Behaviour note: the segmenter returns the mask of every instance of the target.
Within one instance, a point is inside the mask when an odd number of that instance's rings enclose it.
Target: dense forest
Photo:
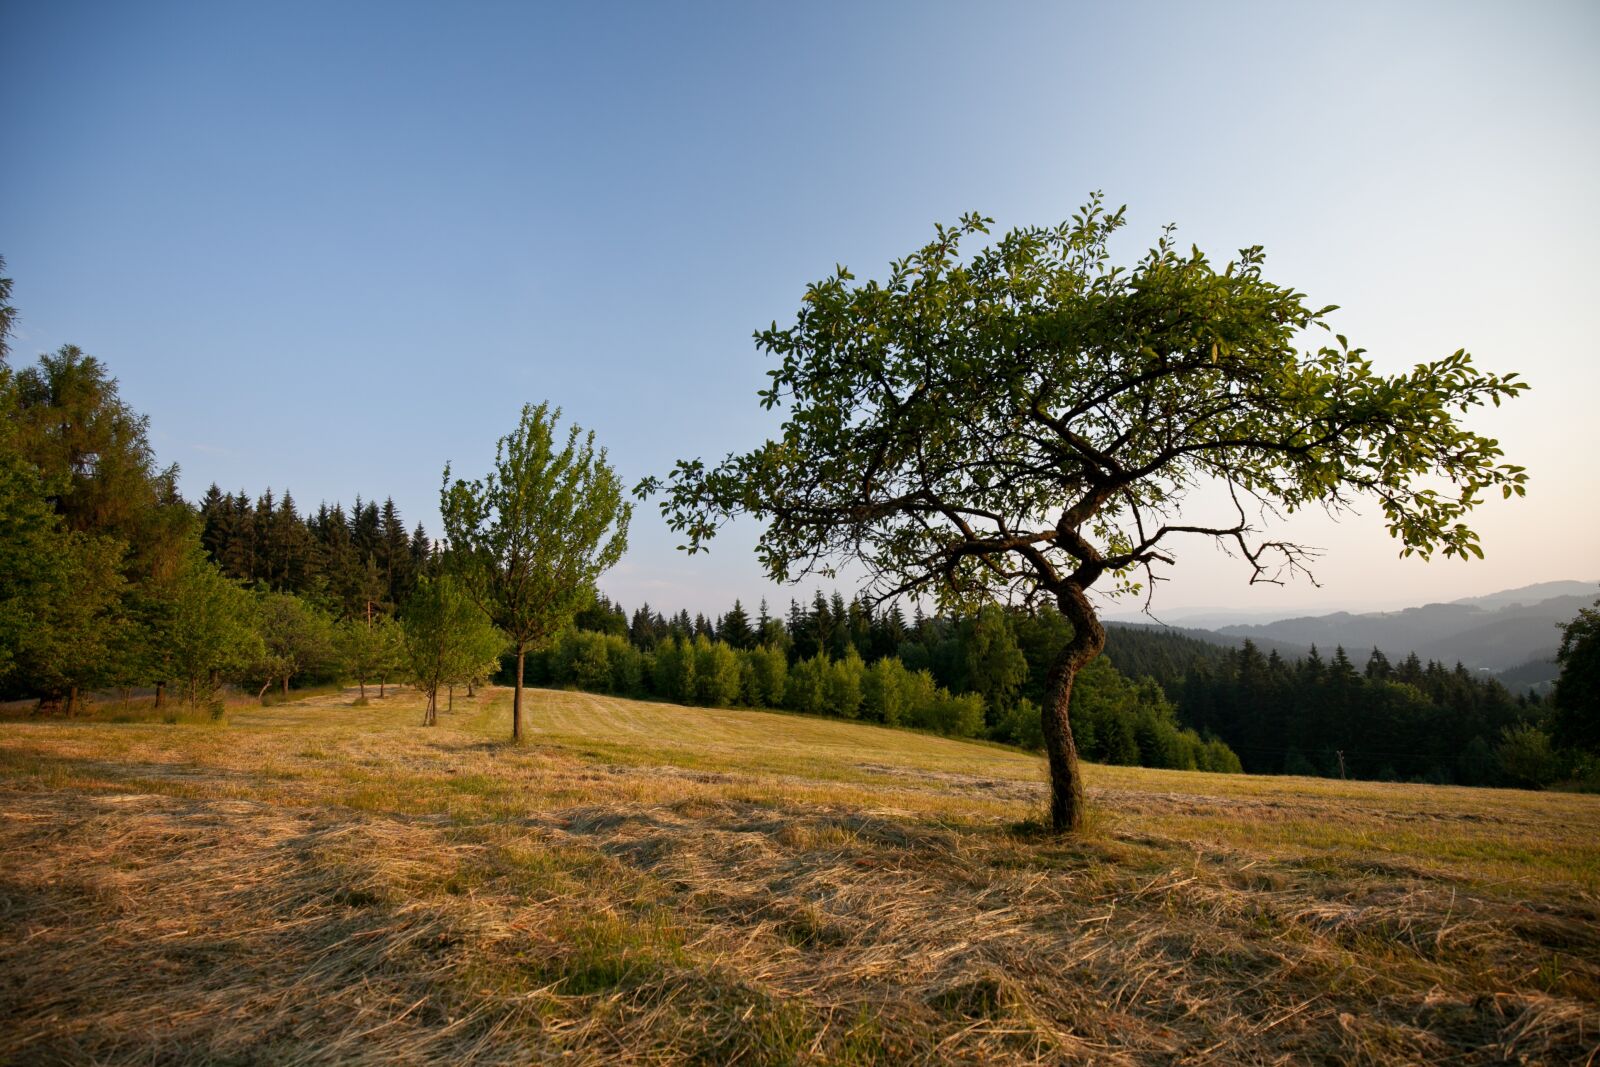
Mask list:
[[[84,693],[143,690],[216,711],[228,684],[257,693],[325,680],[420,683],[430,692],[483,680],[502,667],[494,635],[441,573],[442,546],[419,523],[408,529],[392,500],[363,497],[302,512],[290,493],[208,490],[196,504],[179,495],[176,467],[159,465],[149,442],[148,419],[129,408],[104,363],[69,345],[18,371],[9,366],[9,283],[0,284],[0,698],[37,698],[39,711],[79,712]],[[1111,626],[1106,651],[1077,679],[1070,715],[1079,750],[1090,760],[1173,768],[1536,786],[1587,772],[1593,758],[1555,728],[1548,704],[1456,667],[1367,650],[1359,667],[1342,648],[1293,661],[1248,644],[1237,650],[1150,628]],[[739,601],[719,616],[660,613],[646,603],[630,612],[597,593],[572,626],[532,655],[529,681],[691,703],[767,707],[852,718],[1038,748],[1047,670],[1072,630],[1058,611],[988,608],[952,619],[820,592],[775,614],[764,601],[752,613]]]
[[[348,514],[340,503],[320,504],[316,512],[301,515],[288,489],[277,500],[269,487],[252,502],[246,492],[225,493],[213,484],[199,503],[200,542],[208,556],[228,578],[306,597],[347,618],[374,610],[389,614],[410,597],[420,576],[429,573],[434,546],[419,522],[409,535],[391,498],[380,505],[357,496]]]
[[[1544,785],[1568,769],[1544,729],[1549,708],[1536,694],[1514,695],[1497,680],[1409,655],[1397,664],[1374,648],[1359,669],[1341,647],[1326,660],[1316,651],[1295,662],[1249,643],[1233,649],[1145,626],[1109,626],[1106,653],[1080,680],[1072,711],[1074,734],[1087,757],[1101,762],[1206,767],[1194,745],[1208,742],[1252,773],[1277,773],[1482,785]],[[874,664],[886,659],[898,669],[926,673],[937,687],[982,697],[985,720],[973,733],[1037,748],[1036,720],[1047,668],[1071,631],[1066,619],[1047,606],[1031,613],[991,607],[963,620],[904,614],[897,605],[878,612],[868,602],[817,593],[806,605],[792,600],[780,620],[763,603],[753,619],[739,602],[719,618],[660,615],[645,605],[630,614],[603,598],[577,619],[579,628],[615,638],[611,655],[621,655],[622,641],[643,654],[670,640],[739,651],[766,645],[785,650],[787,663]],[[549,682],[615,689],[615,684],[577,667],[584,656],[599,660],[570,639],[543,658],[540,675]],[[657,695],[676,696],[669,686]]]

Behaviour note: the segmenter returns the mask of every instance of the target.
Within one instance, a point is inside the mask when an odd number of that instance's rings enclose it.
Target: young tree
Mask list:
[[[379,614],[369,617],[348,618],[336,626],[335,641],[341,662],[346,670],[357,678],[361,699],[366,697],[365,684],[368,679],[383,679],[394,661],[397,640],[395,625],[388,615]]]
[[[496,660],[505,646],[505,636],[493,626],[474,600],[448,575],[436,579],[420,578],[400,622],[411,672],[427,699],[424,726],[436,723],[438,690],[441,686],[462,684],[486,672],[485,665]]]
[[[259,629],[264,657],[248,672],[264,682],[258,695],[262,697],[274,680],[281,683],[283,695],[287,697],[292,678],[305,672],[319,670],[330,664],[336,656],[333,640],[333,624],[326,614],[291,593],[268,593],[260,598],[258,608]]]
[[[1082,789],[1068,716],[1073,680],[1106,639],[1088,591],[1104,578],[1126,592],[1139,571],[1172,562],[1168,543],[1183,534],[1217,539],[1243,556],[1253,581],[1275,581],[1304,568],[1313,553],[1303,545],[1263,539],[1256,526],[1277,513],[1319,505],[1338,513],[1362,497],[1376,501],[1405,555],[1481,556],[1477,536],[1461,521],[1487,488],[1522,494],[1525,472],[1502,462],[1498,443],[1464,428],[1460,414],[1517,395],[1523,382],[1478,371],[1463,351],[1387,377],[1346,341],[1300,352],[1297,339],[1334,308],[1312,309],[1303,294],[1265,279],[1259,246],[1223,267],[1177,246],[1170,230],[1131,268],[1112,264],[1107,240],[1124,222],[1096,197],[1067,224],[1012,231],[993,246],[963,259],[962,238],[988,231],[989,220],[972,214],[890,269],[887,281],[858,284],[845,268],[808,288],[794,325],[758,332],[758,346],[779,359],[761,403],[788,408],[781,438],[715,465],[681,460],[667,481],[663,512],[695,552],[734,514],[751,514],[767,523],[757,551],[774,580],[794,581],[842,556],[864,565],[876,598],[928,593],[949,609],[995,600],[1054,602],[1074,629],[1052,667],[1042,715],[1052,786],[1051,818],[1057,832],[1081,826]],[[1219,521],[1179,509],[1215,496],[1229,515]],[[657,479],[644,480],[641,497],[662,487]]]
[[[408,668],[408,658],[404,643],[403,630],[397,625],[390,625],[382,631],[384,639],[383,654],[380,659],[376,676],[379,683],[380,699],[386,696],[386,689],[389,679],[400,675]],[[498,668],[498,661],[486,668],[483,676],[486,680]]]
[[[249,593],[220,572],[198,544],[192,544],[172,576],[152,583],[142,600],[149,652],[151,680],[161,683],[172,681],[182,684],[184,697],[191,707],[211,699],[221,678],[260,660],[263,649],[256,623],[256,603]]]
[[[524,661],[527,651],[555,636],[584,607],[599,576],[618,561],[625,550],[631,507],[603,448],[596,451],[593,432],[586,435],[575,424],[566,431],[564,446],[558,446],[557,424],[562,412],[543,404],[523,408],[518,428],[497,443],[495,467],[482,481],[451,480],[451,467],[445,467],[440,503],[447,545],[446,563],[486,614],[508,637],[517,659],[513,705],[513,740],[521,740]]]

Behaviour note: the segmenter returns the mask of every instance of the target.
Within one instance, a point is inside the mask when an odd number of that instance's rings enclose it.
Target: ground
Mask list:
[[[356,707],[352,690],[270,708],[234,708],[225,722],[0,722],[0,1061],[24,1063],[515,1063],[563,1058],[574,1063],[1588,1063],[1600,1048],[1600,797],[1087,767],[1092,825],[1083,837],[1061,841],[1038,831],[1045,800],[1041,760],[1007,749],[823,719],[643,703],[576,693],[532,692],[529,743],[509,746],[508,694],[496,689],[421,727],[421,702],[410,690]]]

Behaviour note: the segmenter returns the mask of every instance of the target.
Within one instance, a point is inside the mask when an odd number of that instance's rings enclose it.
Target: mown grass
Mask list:
[[[1042,833],[1043,766],[1015,750],[824,719],[641,703],[577,693],[532,693],[529,742],[511,747],[507,693],[493,691],[422,729],[420,700],[409,690],[356,707],[352,690],[274,707],[232,706],[226,723],[25,721],[0,726],[0,1058],[20,1062],[522,1062],[561,1058],[593,1063],[1238,1062],[1585,1062],[1600,1038],[1600,797],[1087,767],[1092,830],[1066,841]]]

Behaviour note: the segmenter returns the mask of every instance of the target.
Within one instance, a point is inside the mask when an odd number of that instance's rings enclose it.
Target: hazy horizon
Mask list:
[[[1376,517],[1301,515],[1273,530],[1324,548],[1321,586],[1247,587],[1245,568],[1199,543],[1180,548],[1155,610],[1174,617],[1217,608],[1284,615],[1444,601],[1596,573],[1600,477],[1580,442],[1600,383],[1586,312],[1596,285],[1593,175],[1600,172],[1600,11],[1584,4],[1356,4],[1328,10],[1162,4],[1110,9],[1011,4],[971,11],[951,5],[529,9],[513,5],[447,10],[418,4],[110,5],[11,2],[0,8],[0,83],[12,121],[0,174],[0,239],[20,316],[11,363],[75,342],[110,366],[133,408],[148,415],[159,460],[181,464],[183,491],[291,489],[301,507],[384,495],[437,536],[440,470],[481,474],[523,403],[548,399],[596,435],[629,483],[682,459],[750,448],[776,425],[755,401],[766,371],[750,331],[794,316],[805,286],[842,263],[869,279],[966,210],[996,216],[997,229],[1063,220],[1095,189],[1128,208],[1127,257],[1154,240],[1164,222],[1217,258],[1262,243],[1268,276],[1342,308],[1331,321],[1389,372],[1466,347],[1484,368],[1522,373],[1533,391],[1505,407],[1468,416],[1531,473],[1527,500],[1488,502],[1472,517],[1489,558],[1471,563],[1400,560]],[[779,590],[762,580],[747,522],[690,558],[648,503],[638,508],[629,555],[601,584],[620,603],[694,612],[809,596],[817,581]]]

